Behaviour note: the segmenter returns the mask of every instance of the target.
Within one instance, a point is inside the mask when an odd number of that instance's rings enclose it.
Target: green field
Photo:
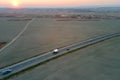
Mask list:
[[[62,47],[75,43],[91,38],[101,35],[114,32],[119,32],[120,30],[120,20],[111,20],[91,21],[56,21],[53,19],[42,19],[36,18],[30,25],[26,31],[22,35],[12,46],[10,46],[8,50],[3,51],[3,53],[0,57],[0,68],[25,60],[34,56],[44,54],[45,52],[52,51],[53,49]],[[81,80],[114,80],[114,78],[119,78],[119,67],[120,65],[118,61],[119,61],[120,43],[120,38],[118,37],[119,38],[115,38],[90,46],[68,54],[59,58],[53,60],[47,63],[34,68],[25,72],[19,74],[9,79],[11,80]],[[13,22],[8,22],[8,21],[3,24],[1,19],[1,21],[0,25],[6,25],[6,27],[1,28],[5,31],[1,32],[2,36],[1,40],[7,40],[8,42],[20,32],[27,22],[17,22],[11,21]],[[7,27],[6,23],[10,23],[11,24],[9,28]],[[4,39],[4,37],[3,33],[7,35]],[[118,80],[120,79],[115,79]]]

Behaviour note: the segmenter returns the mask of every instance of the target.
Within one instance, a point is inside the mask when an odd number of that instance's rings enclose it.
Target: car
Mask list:
[[[12,69],[7,68],[9,69],[5,69],[2,71],[1,72],[2,75],[5,75],[12,72]]]
[[[70,48],[66,49],[68,51],[71,49],[68,49]]]
[[[56,54],[60,51],[58,49],[54,49],[53,52],[53,54]]]

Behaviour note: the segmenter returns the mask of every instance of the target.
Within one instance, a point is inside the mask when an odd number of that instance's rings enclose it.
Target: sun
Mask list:
[[[18,0],[12,0],[11,3],[12,6],[16,8],[20,6],[20,1]]]

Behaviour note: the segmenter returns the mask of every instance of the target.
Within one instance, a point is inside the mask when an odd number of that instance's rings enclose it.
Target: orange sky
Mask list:
[[[0,6],[17,6],[15,7],[20,6],[18,7],[23,6],[84,6],[95,5],[99,5],[106,4],[104,5],[108,4],[106,5],[112,4],[116,4],[120,3],[120,0],[0,0]]]

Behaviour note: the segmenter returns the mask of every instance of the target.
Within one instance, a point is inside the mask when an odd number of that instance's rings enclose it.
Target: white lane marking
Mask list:
[[[13,41],[11,41],[6,45],[0,49],[0,53],[7,48],[17,40],[26,30],[30,24],[31,23],[36,19],[34,17],[32,20],[27,23],[23,29],[16,37],[11,40]]]

